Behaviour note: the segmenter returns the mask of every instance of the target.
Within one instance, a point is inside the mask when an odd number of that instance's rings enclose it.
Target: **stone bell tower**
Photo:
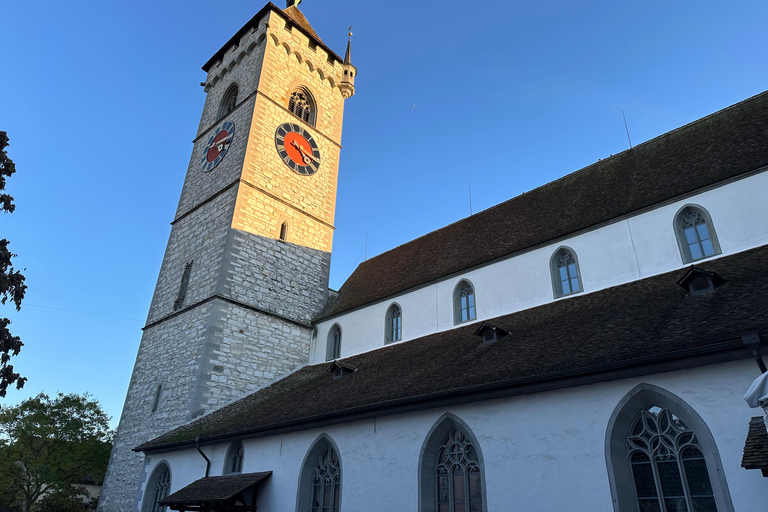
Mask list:
[[[355,67],[351,65],[349,44],[346,59],[341,59],[319,37],[293,1],[284,9],[269,2],[202,67],[208,76],[203,84],[206,97],[184,184],[125,401],[98,509],[108,512],[136,511],[145,480],[143,455],[132,452],[132,448],[182,424],[271,383],[308,362],[312,318],[324,307],[327,297],[344,101],[354,94]]]

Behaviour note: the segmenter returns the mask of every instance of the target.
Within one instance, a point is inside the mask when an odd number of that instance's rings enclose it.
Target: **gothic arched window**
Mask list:
[[[239,90],[238,84],[233,84],[227,91],[225,94],[220,107],[218,115],[218,119],[222,118],[228,114],[233,111],[237,103],[237,98]]]
[[[145,493],[145,497],[141,508],[142,512],[167,512],[167,507],[159,504],[159,501],[167,497],[169,493],[171,484],[171,479],[170,470],[167,464],[161,462],[154,470],[148,482]]]
[[[287,222],[286,222],[281,223],[279,238],[282,242],[287,240],[288,224]]]
[[[606,446],[606,455],[616,510],[680,512],[732,512],[733,508],[714,439],[702,419],[681,399],[662,389],[646,384],[641,384],[631,391],[614,412],[608,427]]]
[[[316,105],[310,92],[306,88],[301,88],[293,92],[292,92],[289,99],[288,110],[295,115],[307,123],[313,126],[315,125],[316,113]]]
[[[454,318],[455,324],[470,321],[476,319],[476,306],[474,286],[467,280],[461,280],[457,285],[454,291]]]
[[[244,456],[244,447],[241,441],[233,444],[229,447],[225,460],[224,474],[237,474],[242,473],[242,468]]]
[[[340,326],[338,324],[334,324],[334,325],[330,330],[328,335],[326,356],[326,360],[334,360],[340,358],[341,346],[341,341],[342,335]]]
[[[581,282],[577,259],[574,251],[564,247],[557,250],[551,260],[551,272],[555,297],[561,297],[582,291],[582,287]]]
[[[385,331],[385,341],[388,342],[400,341],[402,338],[402,310],[398,304],[392,304],[389,308],[386,314]]]
[[[420,511],[457,512],[481,512],[485,510],[484,503],[485,497],[482,458],[476,440],[467,426],[457,418],[449,414],[437,423],[428,436],[422,449],[420,465]]]
[[[340,460],[337,451],[329,439],[323,436],[314,445],[307,454],[300,475],[298,503],[297,511],[302,512],[340,512],[341,495],[342,473]]]
[[[715,255],[721,252],[710,216],[704,208],[689,205],[681,209],[675,217],[675,231],[684,264]]]

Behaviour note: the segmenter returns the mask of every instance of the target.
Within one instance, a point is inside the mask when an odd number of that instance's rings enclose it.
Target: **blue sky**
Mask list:
[[[366,254],[370,257],[469,215],[469,185],[475,213],[628,148],[622,109],[635,145],[768,89],[768,4],[754,0],[736,2],[651,0],[641,4],[599,0],[588,1],[510,2],[305,0],[300,6],[323,40],[340,54],[345,48],[347,26],[354,24],[353,61],[359,69],[356,96],[347,101],[337,204],[331,287],[338,288]],[[264,5],[260,2],[231,1],[225,4],[192,0],[113,2],[82,0],[75,2],[26,0],[2,5],[3,78],[0,82],[0,127],[12,139],[8,151],[19,171],[6,184],[18,204],[15,214],[1,216],[0,236],[10,239],[18,267],[25,267],[29,290],[20,313],[3,307],[26,346],[12,364],[30,380],[22,391],[11,390],[1,404],[12,404],[41,391],[91,392],[117,423],[189,158],[204,98],[201,65]]]

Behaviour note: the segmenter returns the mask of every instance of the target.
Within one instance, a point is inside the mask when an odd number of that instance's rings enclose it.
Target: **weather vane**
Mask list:
[[[298,6],[301,2],[303,0],[287,0],[287,7],[296,6]]]

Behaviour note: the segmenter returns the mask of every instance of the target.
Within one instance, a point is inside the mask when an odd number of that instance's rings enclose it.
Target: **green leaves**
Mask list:
[[[24,275],[13,267],[11,259],[17,256],[8,249],[9,241],[3,238],[0,242],[0,304],[4,305],[9,301],[15,305],[17,311],[19,310],[27,288]],[[23,344],[18,336],[13,336],[8,328],[11,322],[8,318],[0,318],[0,397],[5,397],[8,386],[15,383],[18,390],[22,388],[27,379],[19,375],[9,363],[12,356],[17,356]],[[8,145],[9,140],[6,132],[0,130],[0,210],[7,213],[12,213],[15,209],[12,196],[2,193],[5,189],[6,177],[10,177],[16,171],[14,162],[8,157],[5,149]]]
[[[112,432],[109,428],[109,419],[98,403],[87,395],[65,394],[60,393],[53,399],[42,393],[13,407],[0,407],[0,482],[7,482],[24,503],[33,504],[46,492],[56,491],[63,493],[70,492],[71,486],[87,479],[99,480],[103,478],[111,450]]]

